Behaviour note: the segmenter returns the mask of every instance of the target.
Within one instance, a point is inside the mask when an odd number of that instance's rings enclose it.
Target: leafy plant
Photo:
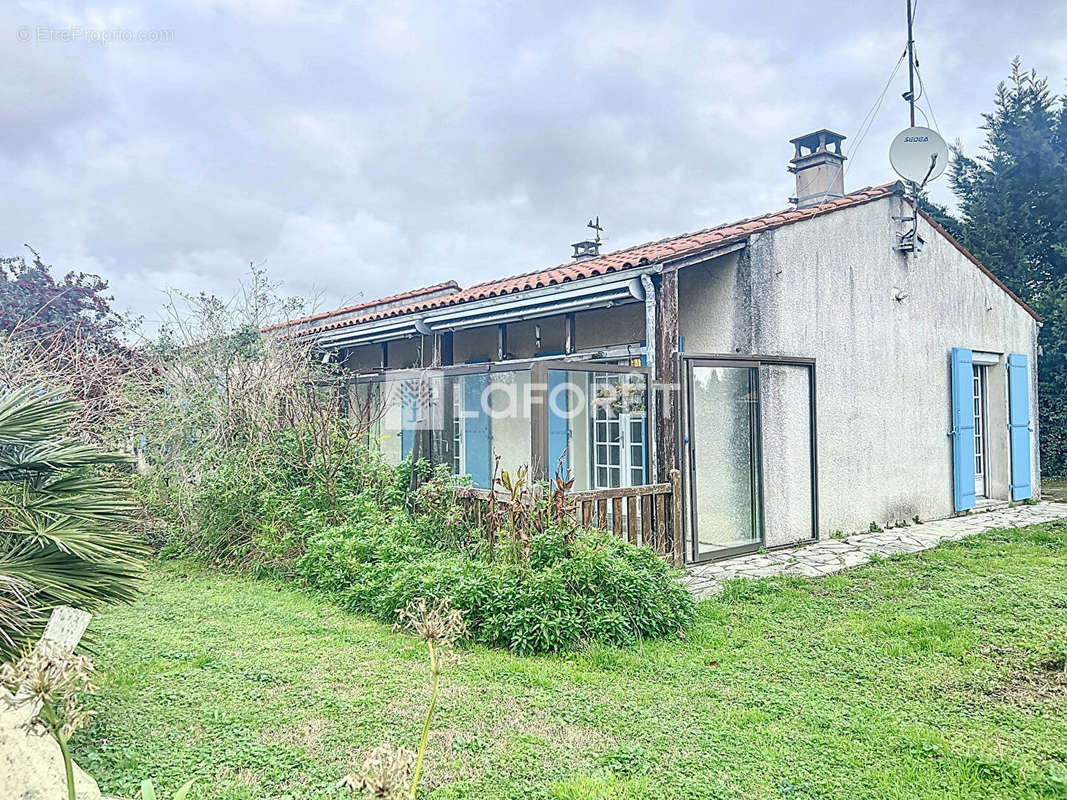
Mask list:
[[[149,778],[141,782],[140,796],[141,800],[157,800],[157,794],[153,783]],[[171,800],[185,800],[196,779],[190,779],[185,783],[171,796]]]
[[[297,570],[310,587],[324,592],[348,608],[391,621],[395,609],[407,606],[415,597],[451,598],[455,607],[462,609],[473,639],[489,645],[508,648],[520,653],[555,652],[571,649],[587,642],[629,644],[641,639],[675,635],[691,623],[695,603],[668,564],[649,549],[631,545],[606,532],[573,531],[566,527],[552,527],[532,538],[526,565],[441,548],[416,521],[368,509],[366,517],[350,524],[325,529],[309,536],[306,554],[297,561]]]
[[[126,528],[133,506],[126,484],[101,470],[128,462],[126,455],[105,452],[63,435],[79,407],[60,392],[28,388],[0,393],[0,654],[14,655],[28,641],[41,633],[51,608],[63,604],[90,609],[103,603],[132,600],[141,571],[140,558],[145,549]]]
[[[19,693],[27,702],[37,704],[38,708],[29,725],[39,724],[57,740],[64,765],[68,800],[76,800],[75,782],[69,741],[73,734],[88,723],[90,714],[79,706],[80,694],[94,692],[96,687],[90,681],[94,669],[91,660],[84,656],[77,655],[45,639],[13,662],[0,665],[0,683],[14,694]]]

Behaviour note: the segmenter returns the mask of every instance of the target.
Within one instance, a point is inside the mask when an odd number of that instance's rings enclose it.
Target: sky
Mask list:
[[[321,310],[452,279],[464,285],[568,261],[571,243],[587,237],[586,221],[599,214],[607,251],[786,207],[793,190],[788,139],[824,127],[846,134],[847,191],[894,179],[886,154],[892,137],[907,125],[906,64],[898,71],[866,136],[856,136],[905,48],[905,0],[716,2],[708,0],[669,2],[300,2],[296,0],[154,0],[116,3],[6,2],[0,9],[0,39],[8,37],[0,65],[0,255],[27,254],[28,243],[58,270],[95,272],[108,280],[117,307],[156,322],[168,289],[231,296],[252,263]],[[1067,75],[1067,2],[1047,0],[1010,5],[984,0],[917,0],[915,39],[926,96],[919,101],[932,126],[973,155],[982,144],[981,117],[1017,54],[1062,93]],[[931,191],[935,201],[952,203],[944,177]]]

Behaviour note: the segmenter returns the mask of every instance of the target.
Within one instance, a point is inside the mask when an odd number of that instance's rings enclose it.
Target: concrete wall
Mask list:
[[[949,352],[955,346],[1003,354],[999,365],[987,368],[989,495],[1007,498],[1010,465],[1006,425],[1007,399],[1004,359],[1008,353],[1028,354],[1031,366],[1031,418],[1036,421],[1036,324],[1032,317],[945,239],[920,220],[919,234],[926,242],[921,254],[895,252],[896,233],[905,229],[891,218],[908,215],[902,199],[893,197],[802,222],[754,237],[744,251],[683,271],[680,276],[680,329],[686,353],[809,357],[816,359],[820,533],[866,529],[871,521],[945,517],[953,513]],[[1040,487],[1036,429],[1032,436],[1032,468],[1035,496]]]

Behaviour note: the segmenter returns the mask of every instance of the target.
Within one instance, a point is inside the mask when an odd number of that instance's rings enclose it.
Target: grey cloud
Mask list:
[[[154,317],[163,287],[231,291],[249,262],[263,263],[296,294],[323,290],[326,305],[454,278],[464,284],[564,261],[587,218],[600,213],[612,248],[782,207],[790,191],[788,138],[825,125],[854,136],[903,46],[903,3],[826,2],[815,12],[790,2],[710,3],[691,0],[663,3],[321,3],[230,1],[127,3],[83,17],[78,5],[30,4],[0,12],[0,36],[11,36],[0,72],[0,164],[8,191],[0,222],[0,252],[15,252],[28,240],[61,267],[95,268],[111,280],[118,303]],[[1067,13],[1060,3],[1035,3],[1013,16],[993,2],[918,2],[921,65],[941,130],[974,150],[981,138],[975,129],[1016,52],[1058,82],[1067,72]],[[891,178],[884,149],[906,119],[899,74],[870,133],[850,160],[847,184],[853,188]],[[168,43],[22,43],[14,40],[18,26],[54,23],[173,29]],[[934,196],[950,200],[943,183]]]

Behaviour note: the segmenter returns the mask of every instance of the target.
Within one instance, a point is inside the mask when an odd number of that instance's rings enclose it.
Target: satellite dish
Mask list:
[[[414,323],[414,326],[417,332],[422,335],[429,335],[433,334],[433,330],[428,325],[423,318],[417,318]]]
[[[948,148],[943,138],[935,131],[926,127],[910,127],[900,132],[894,139],[891,145],[889,155],[892,167],[899,176],[915,184],[922,185],[940,176],[948,166],[949,156]]]

